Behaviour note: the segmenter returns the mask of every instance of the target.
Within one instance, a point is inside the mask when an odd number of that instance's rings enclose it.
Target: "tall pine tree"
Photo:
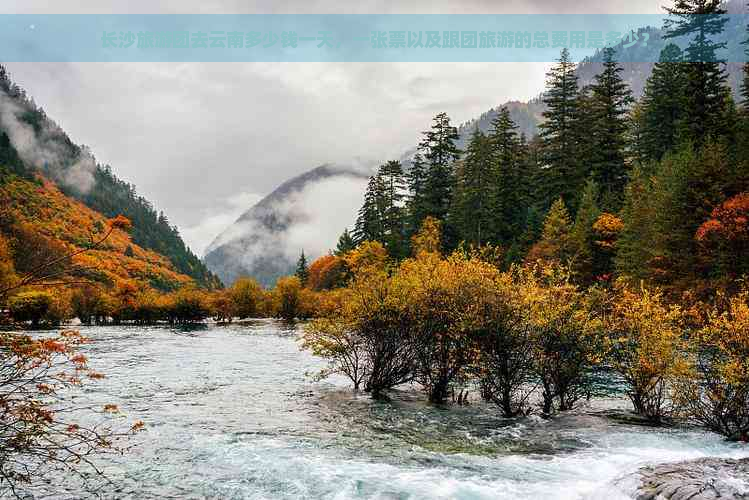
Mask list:
[[[307,260],[303,249],[299,258],[297,262],[297,266],[295,274],[299,279],[302,285],[305,286],[307,283],[309,276],[309,270]]]
[[[685,80],[683,58],[681,49],[671,42],[664,47],[660,54],[659,62],[654,65],[651,75],[647,81],[641,101],[641,113],[636,124],[638,131],[638,148],[643,162],[658,161],[668,152],[674,149],[680,140],[680,128],[682,124],[685,107]]]
[[[339,238],[334,254],[340,256],[345,254],[352,250],[356,247],[354,240],[347,228],[346,228]]]
[[[401,162],[392,160],[381,166],[377,174],[382,187],[381,200],[382,232],[382,241],[390,256],[397,259],[406,256],[407,250],[405,229],[403,200],[405,196],[406,184]]]
[[[421,153],[417,152],[414,156],[409,169],[405,176],[408,189],[408,193],[406,199],[406,233],[409,239],[419,231],[421,223],[427,214],[426,198],[425,194],[426,188],[426,168],[425,161]]]
[[[666,20],[664,38],[691,37],[690,42],[685,51],[685,83],[684,122],[686,139],[698,147],[710,139],[719,140],[731,134],[734,125],[726,120],[730,114],[730,91],[726,85],[727,75],[724,68],[724,62],[718,58],[717,51],[726,48],[726,42],[716,42],[715,38],[724,30],[725,25],[728,21],[722,0],[676,0],[674,7],[665,9],[671,17]]]
[[[426,215],[431,216],[444,221],[451,205],[454,185],[453,164],[460,156],[460,151],[456,145],[459,136],[456,128],[450,124],[450,119],[446,113],[440,113],[434,117],[431,129],[423,133],[424,137],[420,145],[420,149],[426,161],[426,173],[424,187],[424,196]]]
[[[521,191],[523,183],[520,170],[523,158],[520,141],[516,132],[517,127],[511,118],[508,108],[502,107],[492,123],[492,129],[489,139],[491,147],[496,179],[495,200],[494,204],[497,218],[496,236],[501,244],[508,245],[519,237],[524,226],[525,212],[525,201]]]
[[[571,61],[569,52],[565,47],[561,52],[558,62],[547,74],[546,89],[543,100],[548,109],[542,114],[545,120],[540,126],[540,133],[543,143],[543,161],[547,179],[546,183],[545,203],[546,207],[561,196],[565,203],[571,203],[576,197],[580,180],[578,174],[578,159],[575,145],[573,125],[576,117],[578,88],[574,62]]]
[[[598,185],[603,209],[610,211],[617,211],[621,205],[622,196],[627,177],[625,157],[625,139],[628,128],[626,117],[627,110],[632,101],[631,93],[628,86],[621,78],[622,69],[614,59],[614,48],[606,48],[603,52],[603,68],[601,73],[597,75],[591,87],[592,107],[592,129],[589,130],[592,146],[591,156],[589,160],[590,170],[589,174]]]
[[[496,180],[493,165],[489,139],[476,127],[471,137],[464,160],[460,162],[456,170],[456,188],[450,222],[457,231],[459,238],[469,243],[479,246],[493,239],[495,235],[495,223],[500,214],[496,213],[494,205],[496,197]]]
[[[366,241],[382,241],[384,236],[383,222],[384,218],[383,209],[384,188],[381,178],[377,175],[370,177],[365,193],[363,204],[359,211],[352,236],[356,245]]]

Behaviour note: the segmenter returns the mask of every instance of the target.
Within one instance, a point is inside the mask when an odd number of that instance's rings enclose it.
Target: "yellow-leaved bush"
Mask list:
[[[636,411],[655,423],[659,423],[672,412],[670,393],[674,381],[684,377],[689,372],[685,355],[686,346],[683,333],[684,313],[679,306],[667,304],[660,292],[649,290],[642,285],[636,292],[618,283],[612,298],[606,324],[608,339],[609,359],[612,367],[624,380],[627,385],[629,397]]]
[[[681,379],[676,391],[675,399],[685,415],[696,420],[715,432],[722,434],[731,440],[749,441],[749,295],[746,291],[728,299],[726,310],[720,311],[716,309],[711,312],[704,327],[698,331],[693,340],[690,361],[691,369],[689,374]]]

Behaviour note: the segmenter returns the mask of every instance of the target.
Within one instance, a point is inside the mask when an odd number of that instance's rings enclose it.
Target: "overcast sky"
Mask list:
[[[509,99],[527,100],[541,92],[546,63],[161,63],[8,63],[12,76],[68,133],[74,142],[88,145],[101,163],[110,164],[118,176],[132,183],[178,226],[189,245],[200,255],[209,242],[246,209],[285,180],[326,162],[345,163],[354,157],[378,160],[396,158],[416,141],[435,113],[445,111],[459,124]],[[660,13],[662,0],[574,0],[442,1],[428,0],[389,2],[374,0],[360,2],[322,1],[172,0],[2,0],[1,13]]]

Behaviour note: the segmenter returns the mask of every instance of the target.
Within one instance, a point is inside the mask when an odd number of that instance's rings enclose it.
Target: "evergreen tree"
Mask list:
[[[493,204],[496,197],[495,192],[496,186],[489,139],[476,126],[466,151],[466,156],[456,169],[456,190],[454,200],[454,207],[451,213],[451,222],[457,231],[460,238],[469,243],[479,246],[491,240],[494,236],[494,219],[500,215],[495,212]]]
[[[382,236],[382,241],[390,256],[397,259],[406,256],[407,250],[403,211],[403,201],[405,197],[406,183],[401,163],[397,161],[389,161],[380,167],[378,173],[379,183],[382,188],[381,196]]]
[[[453,192],[454,182],[453,162],[460,157],[460,151],[455,144],[459,136],[456,128],[450,124],[450,120],[446,113],[441,113],[435,116],[431,129],[423,133],[424,137],[420,145],[420,149],[426,161],[426,173],[424,187],[425,214],[444,221],[451,205]]]
[[[562,198],[560,197],[553,203],[544,220],[541,238],[531,249],[528,255],[528,259],[532,261],[540,260],[568,265],[574,257],[574,248],[571,240],[572,222]]]
[[[334,254],[338,256],[345,254],[354,249],[356,246],[355,242],[347,228],[346,228],[339,238]]]
[[[722,32],[728,20],[722,0],[676,0],[674,7],[665,9],[671,17],[666,20],[664,38],[692,37],[685,53],[685,59],[688,63],[685,67],[684,116],[685,138],[698,147],[710,138],[719,139],[730,134],[733,126],[725,121],[728,110],[730,91],[726,84],[727,77],[722,60],[718,59],[716,52],[726,47],[726,42],[717,42],[713,39]]]
[[[512,120],[508,109],[504,106],[492,122],[492,131],[489,137],[492,150],[492,157],[496,179],[496,186],[494,207],[497,221],[496,235],[499,242],[505,245],[518,238],[524,225],[525,207],[525,201],[521,191],[522,182],[520,169],[521,161],[521,145],[516,131],[517,127]]]
[[[543,143],[543,161],[547,175],[547,191],[544,197],[546,206],[561,196],[566,203],[574,201],[579,183],[578,168],[578,160],[575,145],[573,126],[576,115],[578,87],[574,64],[570,59],[569,51],[565,48],[561,53],[558,62],[547,74],[546,89],[543,100],[548,109],[542,114],[545,120],[540,126],[540,133]]]
[[[625,117],[629,104],[633,101],[627,84],[621,78],[622,69],[614,59],[614,48],[606,48],[603,52],[603,69],[591,86],[593,116],[591,120],[593,127],[589,130],[592,148],[590,160],[590,174],[599,187],[603,206],[606,210],[615,211],[620,208],[622,194],[626,183],[625,138],[628,127]]]
[[[382,242],[384,238],[384,232],[383,223],[384,217],[383,210],[384,188],[381,177],[376,174],[369,179],[367,188],[365,192],[363,204],[358,213],[353,233],[353,238],[356,245],[366,241],[378,241]]]
[[[575,179],[575,194],[566,204],[571,214],[576,214],[580,202],[581,192],[587,179],[593,178],[593,170],[601,159],[601,153],[595,148],[599,147],[595,138],[600,121],[600,106],[597,102],[591,85],[586,85],[579,90],[576,100],[576,114],[573,119],[573,141],[575,145],[575,152],[578,163],[577,168],[573,175]]]
[[[300,281],[303,286],[307,283],[309,276],[309,270],[307,260],[303,249],[297,262],[297,266],[296,268],[295,275]]]
[[[573,270],[578,281],[583,284],[588,285],[592,283],[598,271],[595,260],[596,255],[595,242],[593,227],[601,212],[598,206],[598,185],[590,178],[586,184],[581,197],[574,224],[570,234],[571,251],[573,255]]]
[[[652,188],[649,176],[644,173],[640,166],[636,166],[631,173],[630,180],[626,187],[624,201],[621,215],[624,226],[617,243],[617,251],[615,259],[616,272],[636,282],[644,280],[649,277],[648,269],[654,255],[652,245],[655,229],[653,224],[654,216],[651,194]]]
[[[421,153],[417,152],[414,156],[409,169],[405,176],[408,188],[408,193],[406,201],[406,232],[409,238],[419,231],[421,223],[426,216],[427,212],[425,195],[426,187],[426,168],[424,159]]]
[[[679,47],[672,43],[667,45],[660,53],[659,62],[654,65],[651,75],[647,81],[641,101],[641,113],[637,125],[639,132],[638,142],[637,146],[643,162],[654,161],[659,161],[665,153],[674,149],[679,141],[681,125],[685,108],[685,95],[684,68],[682,52]]]
[[[707,142],[701,149],[695,152],[691,146],[686,145],[671,153],[666,154],[656,167],[654,174],[649,177],[637,169],[627,189],[622,216],[624,227],[617,244],[616,268],[621,274],[637,279],[647,279],[661,286],[680,288],[680,284],[690,283],[701,274],[695,258],[698,253],[695,238],[695,234],[701,223],[707,219],[714,208],[724,201],[731,182],[731,163],[726,146]]]

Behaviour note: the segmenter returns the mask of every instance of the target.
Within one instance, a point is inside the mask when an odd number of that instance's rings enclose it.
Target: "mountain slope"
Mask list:
[[[183,242],[176,227],[171,226],[166,215],[157,212],[149,201],[138,195],[135,186],[116,178],[109,166],[98,165],[90,150],[73,143],[64,131],[46,115],[22,89],[12,82],[4,67],[0,65],[0,163],[10,171],[27,180],[33,180],[38,172],[55,183],[61,192],[81,202],[86,206],[108,217],[122,214],[133,222],[132,240],[135,244],[167,256],[177,270],[191,277],[202,286],[212,287],[220,284],[216,278]]]
[[[44,262],[48,262],[59,256],[90,247],[92,241],[99,239],[106,230],[107,217],[87,207],[80,202],[66,195],[52,182],[40,176],[33,179],[23,178],[11,173],[8,168],[0,166],[0,216],[0,237],[9,242],[16,272],[24,273]],[[165,291],[176,289],[194,281],[188,276],[178,272],[167,257],[135,244],[130,234],[116,229],[102,245],[74,257],[66,279],[99,283],[108,289],[122,282],[132,282],[138,285]]]
[[[293,270],[296,259],[302,250],[313,258],[326,251],[346,226],[350,224],[350,217],[358,208],[366,182],[372,171],[367,165],[354,166],[323,165],[287,181],[240,216],[234,224],[215,239],[208,248],[203,262],[228,285],[241,275],[252,276],[265,286],[272,286],[278,277],[288,274]]]

